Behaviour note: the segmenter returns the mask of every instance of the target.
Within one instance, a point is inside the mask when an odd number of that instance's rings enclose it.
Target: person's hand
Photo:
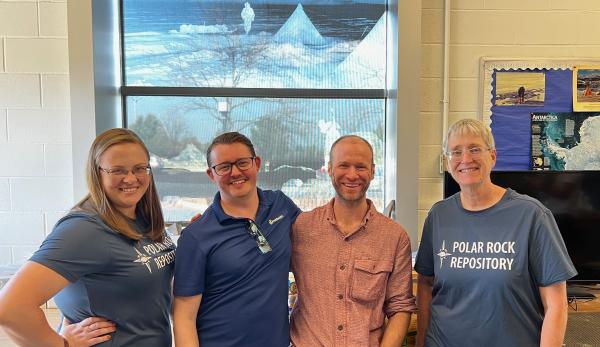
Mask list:
[[[192,217],[191,218],[190,223],[196,220],[202,216],[202,213],[199,213],[197,214]]]
[[[110,340],[111,336],[110,333],[113,333],[116,329],[115,323],[112,322],[100,317],[90,317],[78,323],[69,323],[65,318],[65,323],[60,333],[68,342],[70,347],[86,347],[95,345]]]

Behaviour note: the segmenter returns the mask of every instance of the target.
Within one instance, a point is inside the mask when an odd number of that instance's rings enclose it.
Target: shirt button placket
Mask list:
[[[350,259],[351,249],[351,242],[342,238],[339,242],[338,262],[336,272],[335,305],[335,321],[337,325],[335,342],[336,346],[345,346],[347,329],[346,325],[347,309],[347,300],[344,300],[347,296],[349,288],[349,284],[351,277]]]

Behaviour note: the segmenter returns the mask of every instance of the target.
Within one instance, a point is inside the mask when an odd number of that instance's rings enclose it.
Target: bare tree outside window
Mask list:
[[[383,207],[385,103],[383,98],[344,97],[344,89],[350,95],[360,89],[385,90],[385,4],[383,0],[359,1],[304,1],[300,4],[286,0],[258,0],[245,3],[220,0],[191,1],[187,0],[124,0],[123,13],[127,124],[143,138],[152,153],[151,163],[167,220],[185,220],[208,205],[215,191],[205,175],[206,161],[204,150],[214,136],[225,131],[240,131],[251,138],[263,160],[260,186],[269,189],[281,189],[305,209],[323,203],[333,194],[326,171],[328,147],[336,136],[354,133],[364,137],[374,145],[377,172],[370,194],[377,206]],[[168,87],[193,88],[194,94],[137,95],[128,92],[127,86],[138,86],[152,90]],[[278,96],[278,90],[299,90],[299,95]],[[258,95],[250,97],[243,94],[249,89]],[[301,91],[308,91],[317,98],[304,96]],[[334,98],[329,90],[339,90]]]

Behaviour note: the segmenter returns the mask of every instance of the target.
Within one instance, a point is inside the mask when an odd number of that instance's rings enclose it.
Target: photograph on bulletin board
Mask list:
[[[573,68],[573,107],[574,111],[600,111],[600,65],[596,66],[577,66]]]
[[[600,170],[600,149],[597,145],[600,141],[600,113],[578,113],[568,112],[560,113],[540,112],[531,114],[531,170],[550,170],[554,171],[571,170]]]
[[[497,72],[495,79],[495,106],[543,106],[545,97],[545,76],[544,72]]]

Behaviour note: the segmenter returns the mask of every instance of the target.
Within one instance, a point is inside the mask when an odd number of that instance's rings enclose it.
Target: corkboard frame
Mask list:
[[[563,69],[573,70],[573,67],[584,65],[600,65],[600,58],[513,58],[481,57],[479,67],[478,118],[488,125],[491,125],[491,112],[493,96],[492,93],[492,83],[494,71],[503,70],[531,70],[538,69],[542,70]]]

